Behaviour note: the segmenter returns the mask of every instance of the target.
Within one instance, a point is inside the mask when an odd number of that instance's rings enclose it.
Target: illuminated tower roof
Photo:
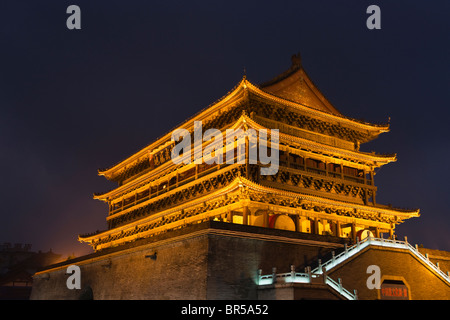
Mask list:
[[[314,109],[339,116],[343,116],[323,95],[312,82],[302,67],[300,54],[292,56],[292,65],[288,70],[271,80],[260,85],[260,88],[265,91],[281,98],[295,102],[301,105],[307,106]]]

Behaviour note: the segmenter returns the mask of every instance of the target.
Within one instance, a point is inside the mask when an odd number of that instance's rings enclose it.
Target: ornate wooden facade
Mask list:
[[[197,164],[175,164],[171,159],[171,153],[176,143],[171,139],[172,132],[168,133],[130,157],[107,169],[99,170],[99,175],[118,183],[118,187],[106,193],[95,194],[93,198],[109,203],[108,230],[79,236],[79,240],[88,243],[96,250],[118,245],[210,219],[216,219],[227,222],[304,232],[339,236],[354,239],[364,230],[368,230],[378,238],[382,232],[392,237],[396,225],[409,218],[419,216],[419,210],[405,210],[379,204],[376,200],[377,188],[374,183],[374,170],[396,160],[396,155],[384,155],[359,151],[360,144],[373,140],[380,134],[389,131],[389,125],[380,125],[368,123],[346,117],[330,104],[311,81],[301,65],[299,56],[293,56],[291,68],[268,83],[256,86],[244,77],[227,95],[183,123],[178,127],[194,132],[194,121],[202,121],[203,132],[212,128],[221,130],[241,128],[245,133],[250,129],[279,129],[279,167],[277,173],[272,175],[260,175],[261,163],[251,164],[246,156],[245,163]],[[235,149],[244,136],[233,141]],[[247,155],[249,145],[245,139]]]

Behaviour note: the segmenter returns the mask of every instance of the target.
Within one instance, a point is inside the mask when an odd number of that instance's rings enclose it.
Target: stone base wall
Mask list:
[[[139,240],[129,244],[105,250],[69,261],[51,266],[35,275],[31,299],[78,299],[82,298],[105,299],[252,299],[257,299],[257,269],[269,271],[276,265],[281,273],[289,271],[291,264],[303,268],[321,256],[343,247],[342,239],[294,232],[219,222],[209,221],[200,224],[169,232],[152,238]],[[68,265],[76,265],[80,267],[81,281],[81,289],[67,289],[66,282],[71,274],[66,274]]]
[[[303,272],[306,266],[316,267],[318,259],[329,260],[332,250],[338,253],[343,250],[345,240],[340,238],[221,222],[208,221],[145,239],[137,240],[118,247],[105,249],[96,253],[51,266],[35,275],[30,299],[106,299],[203,300],[232,299],[236,300],[261,299],[342,299],[325,287],[299,285],[275,286],[270,290],[258,290],[258,270],[262,269],[262,274],[271,274],[273,266],[277,268],[276,273],[287,273],[293,264],[297,272]],[[369,247],[330,271],[328,275],[336,281],[340,278],[344,287],[351,292],[356,289],[360,300],[380,299],[380,290],[367,288],[367,280],[370,275],[366,272],[369,265],[379,266],[381,273],[381,281],[387,280],[394,284],[400,281],[406,285],[411,299],[450,299],[450,285],[412,255],[408,250],[376,247]],[[79,265],[81,278],[81,289],[67,289],[66,282],[70,275],[66,273],[69,265]]]

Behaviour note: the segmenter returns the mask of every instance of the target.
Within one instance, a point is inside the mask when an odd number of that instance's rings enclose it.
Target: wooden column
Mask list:
[[[317,217],[315,217],[314,220],[314,226],[313,233],[315,234],[319,234],[319,222]]]
[[[287,148],[287,152],[286,150],[287,156],[287,167],[290,167],[290,151],[289,153],[290,148]]]
[[[380,238],[380,232],[379,227],[375,227],[375,232],[374,236],[377,238]]]
[[[249,138],[247,134],[245,137],[245,162],[246,174],[246,178],[249,179],[249,145]]]
[[[269,211],[267,210],[265,210],[263,214],[263,227],[268,228],[269,226]]]
[[[250,211],[248,207],[249,206],[244,206],[243,211],[243,220],[242,224],[244,225],[248,225],[248,222]]]
[[[341,235],[341,225],[340,221],[336,221],[336,236],[340,237]]]
[[[227,214],[227,222],[233,223],[233,211],[230,210]]]
[[[373,168],[370,172],[371,183],[371,187],[372,186],[376,185],[374,183],[374,175]],[[376,193],[375,189],[373,189],[372,204],[375,205],[376,203]]]
[[[394,239],[394,229],[391,223],[391,226],[389,230],[389,239]]]
[[[351,232],[352,238],[355,242],[356,240],[356,225],[357,224],[353,223],[351,225]]]
[[[330,224],[330,229],[334,237],[335,236],[337,235],[337,226],[336,221],[331,221]]]
[[[296,232],[300,232],[301,230],[300,221],[300,217],[298,215],[294,215],[293,218],[295,225],[295,230]]]

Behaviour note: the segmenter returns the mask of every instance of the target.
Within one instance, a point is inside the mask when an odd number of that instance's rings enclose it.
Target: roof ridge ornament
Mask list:
[[[291,68],[293,69],[297,69],[301,68],[301,55],[299,51],[297,54],[292,55],[291,60],[292,63]]]

